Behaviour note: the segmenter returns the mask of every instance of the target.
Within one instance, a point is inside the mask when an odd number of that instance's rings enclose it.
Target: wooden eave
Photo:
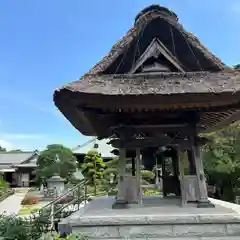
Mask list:
[[[114,108],[109,105],[106,105],[105,108],[81,107],[74,102],[72,97],[71,102],[66,99],[61,106],[65,109],[60,109],[66,117],[79,131],[85,135],[92,136],[110,137],[112,135],[112,131],[110,131],[110,127],[116,124],[110,119],[115,119],[118,123],[118,116],[125,114],[127,119],[133,119],[140,113],[147,117],[147,116],[151,116],[151,112],[157,114],[156,116],[166,116],[169,111],[174,113],[176,111],[184,112],[188,110],[192,111],[194,108],[188,108],[186,109],[184,105],[176,105],[176,107],[168,110],[164,109],[160,110],[155,108],[149,109],[143,107],[135,108],[130,108],[129,104],[124,105],[125,107],[121,103],[121,108]],[[211,131],[211,129],[216,129],[231,123],[239,119],[239,105],[226,105],[224,106],[219,106],[200,108],[195,108],[195,110],[200,112],[199,119],[199,125],[198,132]],[[114,106],[118,107],[118,103],[114,102]],[[68,102],[68,105],[65,105],[66,101]],[[158,131],[157,130],[153,128],[154,131]],[[156,117],[150,117],[153,119]],[[151,102],[149,100],[149,105]],[[164,129],[167,131],[167,128]],[[168,120],[165,121],[169,122]]]
[[[154,75],[149,75],[149,78],[139,78],[140,75],[128,76],[105,76],[98,78],[92,78],[87,82],[77,82],[60,90],[55,92],[54,100],[56,104],[67,119],[82,133],[89,136],[108,136],[112,134],[108,131],[110,122],[109,123],[103,118],[101,113],[108,113],[119,114],[126,113],[133,117],[136,112],[143,112],[146,116],[151,112],[158,111],[164,113],[164,111],[196,111],[203,111],[199,120],[203,126],[200,132],[220,126],[219,123],[222,122],[221,126],[232,122],[238,119],[237,112],[239,108],[239,104],[240,94],[239,73],[234,72],[228,73],[212,73],[210,74],[206,73],[182,74],[184,73],[170,74],[162,74],[160,79]],[[151,92],[148,87],[155,86],[157,83],[159,95]],[[116,91],[123,89],[125,91],[118,94],[113,94],[111,86],[108,90],[109,84],[113,86]],[[136,91],[139,90],[139,94],[134,94],[128,89],[132,86]],[[110,91],[105,93],[99,93],[99,86],[105,91]],[[148,91],[144,93],[141,92],[140,85]],[[181,83],[185,86],[184,91],[180,88]],[[208,113],[208,109],[215,109],[212,113]],[[163,84],[167,88],[161,88],[159,84]],[[96,81],[99,84],[96,89]],[[217,81],[214,76],[218,77]]]

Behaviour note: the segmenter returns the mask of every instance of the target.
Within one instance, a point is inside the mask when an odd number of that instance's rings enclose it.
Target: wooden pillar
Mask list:
[[[177,150],[178,162],[179,173],[179,177],[181,193],[181,202],[183,206],[186,204],[187,204],[186,191],[184,184],[184,164],[183,153],[183,149],[179,146]]]
[[[189,167],[189,174],[192,175],[196,175],[196,167],[193,154],[192,150],[187,150],[188,159]]]
[[[118,183],[118,188],[117,201],[125,201],[125,193],[124,178],[126,167],[126,149],[124,148],[120,148],[119,153],[119,163],[118,170],[119,168]]]
[[[178,160],[178,153],[177,149],[174,149],[173,147],[172,152],[172,164],[174,177],[173,181],[174,179],[174,184],[175,192],[176,196],[180,196],[181,194],[180,184],[178,176],[179,174],[179,169],[178,165],[179,167]]]
[[[177,157],[177,153],[175,149],[173,148],[171,152],[172,165],[173,173],[174,176],[178,176],[178,168]]]
[[[138,203],[141,204],[142,202],[142,198],[141,183],[141,171],[140,173],[141,159],[140,148],[137,148],[136,151],[136,175],[138,186],[137,185],[138,189]]]
[[[132,172],[132,176],[135,176],[136,174],[136,169],[135,158],[133,157],[131,158]]]
[[[198,207],[202,208],[207,207],[214,207],[214,206],[208,199],[208,195],[207,191],[206,182],[203,165],[202,160],[200,154],[200,147],[196,142],[195,140],[197,135],[196,134],[192,134],[194,135],[191,135],[190,139],[193,156],[195,162],[196,170],[197,181],[198,189]]]

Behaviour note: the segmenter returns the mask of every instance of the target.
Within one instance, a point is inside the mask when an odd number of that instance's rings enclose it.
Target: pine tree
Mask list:
[[[101,184],[104,180],[104,171],[105,167],[106,167],[100,154],[95,150],[91,150],[85,155],[84,162],[80,167],[83,175],[84,175],[85,179],[87,179],[90,186],[92,185],[94,188],[94,194],[97,195],[97,186]]]

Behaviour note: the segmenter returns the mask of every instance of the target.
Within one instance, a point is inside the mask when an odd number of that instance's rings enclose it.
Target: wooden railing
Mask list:
[[[85,180],[82,180],[82,181],[62,195],[58,197],[43,207],[39,210],[39,217],[43,217],[41,218],[48,223],[51,230],[56,230],[56,223],[60,221],[60,219],[64,218],[71,215],[74,212],[80,209],[80,205],[83,203],[86,204],[89,197],[87,195],[87,183],[89,183]]]

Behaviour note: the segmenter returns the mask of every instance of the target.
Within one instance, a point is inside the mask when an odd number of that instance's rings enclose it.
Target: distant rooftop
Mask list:
[[[111,145],[107,144],[110,140],[109,139],[105,139],[99,140],[97,138],[93,138],[85,143],[76,147],[73,151],[76,154],[81,154],[85,155],[88,151],[96,149],[94,150],[96,150],[100,153],[103,158],[111,158],[116,157],[112,152],[114,149]]]
[[[14,166],[19,167],[36,167],[36,164],[38,153],[37,151],[33,151],[29,152],[0,152],[0,168],[6,168]]]

